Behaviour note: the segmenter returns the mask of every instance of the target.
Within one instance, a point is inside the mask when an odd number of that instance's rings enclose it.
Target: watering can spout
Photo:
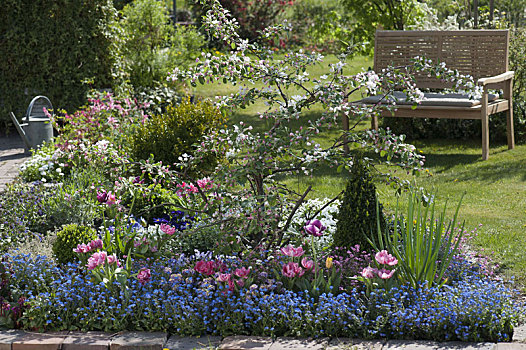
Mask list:
[[[10,116],[18,132],[22,138],[26,146],[27,150],[31,149],[32,147],[31,143],[24,130],[23,127],[29,125],[27,124],[19,124],[17,119],[13,112],[10,112]]]

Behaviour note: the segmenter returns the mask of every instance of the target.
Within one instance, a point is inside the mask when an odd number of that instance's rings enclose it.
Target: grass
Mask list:
[[[501,267],[501,271],[506,277],[514,276],[521,285],[526,286],[526,261],[523,257],[523,248],[526,244],[526,145],[519,145],[513,150],[508,150],[506,145],[492,143],[489,161],[481,161],[481,141],[477,139],[465,140],[436,139],[432,140],[410,140],[426,157],[426,167],[430,174],[414,178],[399,170],[396,174],[401,178],[415,181],[416,185],[437,193],[439,201],[438,209],[449,199],[448,209],[451,215],[462,194],[466,192],[460,211],[460,218],[465,221],[468,232],[482,224],[478,231],[479,235],[473,242],[474,247],[495,260]],[[313,186],[312,196],[321,197],[330,197],[339,193],[345,186],[345,175],[335,173],[335,169],[323,168],[310,177],[299,175],[286,178],[283,182],[300,192],[308,186]],[[260,130],[266,127],[265,123],[257,118],[257,113],[265,110],[266,106],[258,103],[231,116],[230,123],[246,122]],[[233,93],[239,88],[228,85],[212,84],[198,87],[195,92],[200,97],[211,97]],[[395,191],[385,184],[379,183],[378,188],[380,199],[387,209],[393,209],[396,203]],[[359,57],[349,63],[349,73],[357,72],[372,65],[371,58]],[[327,64],[336,62],[336,58],[330,55],[324,63],[309,70],[310,77],[318,77],[328,71]],[[317,141],[324,145],[339,135],[336,131],[329,135],[321,136]],[[305,118],[314,117],[320,110],[314,108]],[[362,123],[359,128],[367,128],[366,123]]]

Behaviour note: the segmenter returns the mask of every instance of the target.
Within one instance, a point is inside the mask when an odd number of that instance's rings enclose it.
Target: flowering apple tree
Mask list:
[[[221,225],[221,231],[228,230],[233,243],[245,243],[252,248],[264,243],[268,247],[284,243],[284,233],[289,229],[294,214],[311,191],[310,186],[301,194],[286,187],[280,180],[288,175],[299,174],[311,175],[322,165],[341,170],[352,163],[353,158],[344,151],[344,146],[360,147],[378,153],[380,162],[401,167],[409,171],[418,172],[423,166],[425,158],[417,153],[414,146],[404,143],[404,138],[393,134],[387,130],[358,132],[356,128],[360,122],[380,113],[381,108],[395,109],[393,90],[403,90],[415,105],[422,99],[423,93],[418,89],[412,76],[416,71],[423,71],[454,83],[455,87],[473,90],[473,80],[448,69],[443,65],[435,65],[424,58],[416,58],[411,66],[397,67],[377,73],[372,71],[350,75],[346,74],[346,60],[352,49],[341,55],[337,63],[329,65],[330,71],[318,79],[310,79],[307,67],[321,63],[324,57],[318,53],[291,52],[276,60],[271,50],[243,39],[237,34],[238,24],[228,11],[222,8],[218,0],[200,0],[211,8],[202,19],[209,35],[226,43],[233,50],[227,55],[202,54],[193,68],[184,71],[177,69],[167,78],[172,81],[186,81],[193,85],[219,82],[240,85],[239,91],[229,96],[218,97],[215,102],[217,107],[226,112],[245,107],[259,100],[263,100],[269,108],[258,116],[268,124],[267,130],[257,132],[249,125],[242,123],[206,136],[193,155],[182,157],[177,165],[181,176],[188,181],[189,169],[196,169],[210,151],[224,160],[218,164],[213,177],[216,186],[208,193],[199,189],[199,196],[208,210],[212,224]],[[343,115],[351,120],[350,129],[325,148],[315,141],[316,135],[338,127]],[[381,104],[368,105],[349,99],[355,91],[366,95],[381,94]],[[260,36],[271,38],[284,28],[279,25],[261,31]],[[305,112],[315,105],[322,105],[322,112],[314,117],[307,118]],[[255,87],[256,82],[262,83],[264,87]]]

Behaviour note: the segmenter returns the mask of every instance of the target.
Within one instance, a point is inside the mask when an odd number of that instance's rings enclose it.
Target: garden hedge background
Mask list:
[[[94,87],[101,88],[111,86],[111,35],[110,24],[115,19],[117,14],[111,0],[3,0],[0,15],[0,124],[5,129],[9,118],[8,113],[12,110],[18,117],[22,117],[32,97],[42,93],[50,98],[54,106],[73,111],[84,103],[89,85],[83,82],[88,79],[94,81]]]

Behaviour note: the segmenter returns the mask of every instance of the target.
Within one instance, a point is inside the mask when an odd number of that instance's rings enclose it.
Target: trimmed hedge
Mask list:
[[[8,112],[13,111],[19,118],[23,115],[31,99],[38,94],[43,94],[50,98],[55,108],[59,107],[71,111],[86,103],[85,97],[89,86],[82,81],[94,79],[96,87],[111,87],[111,69],[112,65],[110,24],[117,16],[112,0],[87,0],[83,1],[63,0],[3,0],[0,15],[0,97],[0,124],[6,125],[9,119]]]

